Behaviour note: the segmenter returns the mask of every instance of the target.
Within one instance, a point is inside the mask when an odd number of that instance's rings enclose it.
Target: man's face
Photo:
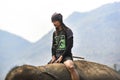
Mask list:
[[[57,28],[61,26],[61,23],[58,21],[54,21],[52,22],[55,27]]]

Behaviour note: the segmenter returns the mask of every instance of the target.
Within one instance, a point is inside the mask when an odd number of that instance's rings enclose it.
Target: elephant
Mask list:
[[[52,64],[48,64],[41,66],[26,65],[26,64],[21,66],[17,66],[10,70],[7,75],[6,74],[5,80],[72,80],[71,77],[69,70],[66,68],[64,64],[60,63],[54,63]],[[75,60],[74,62],[76,70],[77,70],[79,74],[80,80],[120,80],[120,74],[116,71],[109,67],[105,65],[94,62],[87,61],[83,60]]]

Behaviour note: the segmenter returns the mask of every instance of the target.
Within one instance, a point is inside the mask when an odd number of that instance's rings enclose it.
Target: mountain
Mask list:
[[[83,13],[78,12],[74,12],[64,21],[66,25],[70,27],[73,31],[74,35],[74,43],[73,54],[77,56],[81,56],[85,58],[85,59],[109,65],[114,65],[112,64],[116,63],[120,64],[120,57],[119,59],[120,53],[120,42],[119,44],[120,38],[120,26],[119,28],[120,22],[120,3],[118,2],[119,3],[114,3],[101,6],[101,7],[89,12]],[[30,52],[31,55],[28,56],[30,63],[37,64],[44,64],[48,62],[48,61],[51,57],[51,50],[50,52],[52,38],[53,30],[52,30],[41,39],[37,42],[34,45],[34,49],[33,47],[34,52]]]
[[[87,60],[104,64],[111,66],[113,66],[113,64],[120,64],[120,41],[120,16],[120,2],[116,3],[108,4],[101,6],[101,7],[86,13],[74,12],[64,21],[67,26],[71,28],[74,34],[74,44],[73,51],[72,51],[75,56],[81,56],[85,58],[85,60]],[[2,76],[4,77],[5,75],[13,66],[22,64],[41,65],[47,64],[47,63],[51,58],[51,52],[52,36],[54,29],[48,32],[48,33],[38,41],[35,43],[31,43],[13,34],[0,30],[0,74],[1,74],[0,77]],[[1,79],[0,80],[4,80],[2,79],[4,78]]]
[[[27,57],[23,59],[23,62],[28,63],[34,65],[43,65],[47,63],[51,58],[51,48],[52,44],[51,46],[52,42],[51,44],[52,38],[52,36],[51,38],[53,30],[52,30],[47,33],[49,34],[47,34],[43,37],[41,38],[43,39],[41,39],[35,43],[34,44],[31,48],[26,51],[26,52],[24,53],[28,55],[24,55]]]
[[[1,73],[0,77],[0,79],[3,74],[4,74],[5,70],[4,69],[6,69],[6,70],[9,69],[10,66],[14,64],[15,66],[15,62],[16,64],[18,60],[21,59],[22,56],[24,56],[24,54],[22,54],[26,49],[32,45],[31,43],[24,39],[20,37],[18,37],[18,36],[2,30],[0,30],[0,75]]]
[[[5,31],[0,30],[0,39],[1,37],[0,42],[0,53],[2,57],[2,58],[7,59],[5,58],[9,58],[11,57],[6,55],[9,55],[13,56],[16,55],[17,57],[18,54],[16,53],[24,51],[25,49],[26,48],[31,45],[31,43],[24,39],[20,37],[18,37],[18,36]]]
[[[74,43],[75,47],[74,52],[78,54],[75,55],[78,55],[85,56],[85,58],[92,60],[98,61],[102,63],[108,63],[110,64],[115,62],[118,63],[120,62],[120,58],[118,57],[120,54],[120,42],[119,44],[120,38],[120,26],[119,28],[120,22],[120,11],[119,6],[120,8],[120,3],[113,3],[115,4],[111,4],[105,5],[90,12],[84,13],[75,12],[71,15],[70,15],[66,21],[66,23],[74,27],[71,27],[75,35],[75,39]]]

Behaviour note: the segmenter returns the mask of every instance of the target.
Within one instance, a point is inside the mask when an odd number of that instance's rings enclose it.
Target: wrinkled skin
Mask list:
[[[44,66],[37,66],[37,67],[29,65],[18,66],[13,68],[6,76],[5,80],[71,80],[70,74],[69,72],[63,64],[59,64],[55,63],[57,64],[51,64]],[[117,73],[117,72],[110,68],[104,65],[96,63],[85,61],[75,61],[75,65],[80,77],[80,80],[120,80],[120,74]]]

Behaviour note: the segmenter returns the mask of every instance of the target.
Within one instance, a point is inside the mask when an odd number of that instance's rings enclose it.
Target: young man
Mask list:
[[[80,80],[79,77],[78,73],[75,68],[74,65],[72,55],[71,50],[73,46],[73,34],[71,30],[72,29],[70,29],[63,23],[62,16],[60,13],[54,13],[51,18],[53,24],[54,24],[56,31],[54,31],[53,36],[52,51],[52,59],[50,63],[64,63],[65,65],[68,69],[71,74],[72,80]]]

